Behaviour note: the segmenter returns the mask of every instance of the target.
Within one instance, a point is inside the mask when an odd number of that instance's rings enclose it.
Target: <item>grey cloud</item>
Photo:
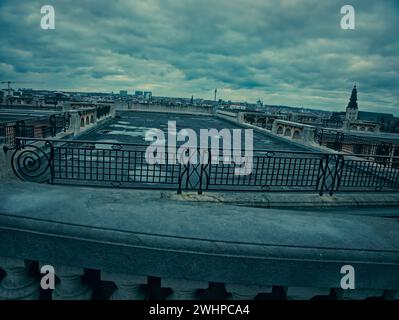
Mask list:
[[[1,49],[0,54],[0,70],[4,79],[41,80],[43,86],[55,89],[110,91],[150,87],[159,95],[178,95],[211,98],[211,89],[218,86],[221,98],[254,101],[261,97],[266,103],[297,105],[343,111],[352,85],[356,81],[359,86],[360,107],[366,110],[399,113],[399,106],[397,88],[399,84],[399,45],[397,40],[399,9],[398,1],[351,0],[356,10],[357,28],[354,32],[339,29],[340,7],[347,3],[340,0],[329,1],[305,0],[260,1],[254,0],[154,0],[84,1],[74,2],[58,0],[51,1],[56,11],[56,30],[43,31],[39,28],[41,1],[18,1],[4,0],[0,6]]]

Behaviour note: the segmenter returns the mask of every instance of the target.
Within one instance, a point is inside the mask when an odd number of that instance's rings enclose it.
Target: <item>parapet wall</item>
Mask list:
[[[188,114],[199,115],[213,115],[215,110],[211,107],[207,106],[181,105],[176,105],[154,104],[144,104],[128,102],[120,102],[116,104],[116,110],[127,111],[149,112],[170,113]]]
[[[0,278],[0,299],[40,299],[38,272],[28,274],[33,260],[35,266],[52,265],[59,280],[53,293],[53,299],[88,299],[104,295],[104,299],[243,299],[263,298],[274,299],[308,299],[320,297],[327,299],[364,299],[370,297],[386,299],[398,298],[399,280],[398,226],[385,218],[360,216],[322,212],[300,212],[271,210],[233,206],[224,207],[221,203],[195,203],[195,211],[180,201],[174,201],[155,191],[110,189],[78,187],[14,183],[0,185],[0,266],[7,275]],[[343,276],[340,272],[342,265],[351,265],[356,271],[356,290],[342,290],[340,284]],[[92,272],[97,274],[96,283],[86,281]],[[104,292],[111,281],[114,288]]]
[[[280,141],[284,141],[284,142],[310,151],[317,152],[323,152],[327,151],[331,152],[331,149],[326,150],[326,148],[322,148],[313,143],[313,138],[311,139],[309,135],[306,135],[305,139],[299,140],[292,139],[291,137],[287,137],[283,135],[280,135],[270,130],[253,125],[245,122],[244,117],[244,112],[235,113],[223,111],[216,111],[216,116],[220,119],[230,122],[242,127],[246,128],[250,128],[257,132],[274,138]]]

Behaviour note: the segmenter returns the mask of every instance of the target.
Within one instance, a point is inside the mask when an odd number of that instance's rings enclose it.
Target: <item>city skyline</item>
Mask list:
[[[26,87],[71,91],[110,91],[146,89],[158,96],[192,97],[213,100],[213,89],[218,87],[218,99],[254,102],[260,98],[265,104],[310,108],[326,111],[344,111],[349,99],[351,89],[356,81],[359,89],[359,110],[399,115],[398,93],[394,91],[399,83],[398,44],[396,38],[399,4],[389,0],[378,3],[371,1],[352,1],[356,14],[356,30],[344,30],[340,29],[340,9],[346,2],[322,3],[315,1],[287,1],[263,3],[263,1],[239,1],[232,3],[224,1],[152,1],[82,2],[78,8],[62,1],[52,1],[55,11],[55,30],[40,29],[40,8],[44,3],[33,1],[17,3],[6,0],[1,3],[1,28],[8,37],[3,37],[0,55],[0,71],[2,80],[27,81]]]

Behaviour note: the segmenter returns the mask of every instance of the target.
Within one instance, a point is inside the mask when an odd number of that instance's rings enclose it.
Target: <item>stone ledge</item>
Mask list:
[[[204,192],[200,195],[195,192],[186,192],[179,194],[168,192],[162,192],[163,198],[179,201],[187,202],[210,203],[220,203],[239,206],[278,209],[310,209],[314,210],[348,208],[354,209],[355,208],[395,208],[399,207],[399,192],[386,193],[382,192],[337,193],[331,196],[327,194],[321,196],[317,193],[285,192],[287,193],[268,192],[270,193],[252,192]],[[380,210],[370,211],[366,215],[385,216],[387,214]],[[389,216],[394,216],[399,217],[399,210],[390,212]],[[347,214],[365,214],[360,211],[346,211]]]
[[[351,264],[356,268],[359,278],[357,288],[393,290],[399,288],[399,226],[398,219],[334,214],[323,212],[318,213],[258,208],[245,208],[217,203],[199,203],[179,202],[161,198],[161,192],[154,191],[45,185],[29,183],[0,185],[0,230],[2,237],[0,244],[0,255],[48,262],[53,264],[97,269],[102,271],[198,281],[233,283],[245,285],[285,285],[289,286],[330,288],[339,287],[340,267],[344,264]]]

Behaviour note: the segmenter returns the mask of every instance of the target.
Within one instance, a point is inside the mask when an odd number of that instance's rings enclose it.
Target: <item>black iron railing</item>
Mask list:
[[[10,145],[12,146],[16,144],[16,137],[35,138],[42,138],[55,137],[58,133],[66,131],[70,125],[70,115],[66,112],[61,114],[56,114],[48,116],[44,116],[9,122],[0,123],[0,144]]]
[[[339,152],[343,152],[357,155],[361,155],[380,163],[383,163],[389,159],[393,159],[392,166],[399,168],[399,162],[397,158],[399,155],[399,141],[384,139],[378,137],[368,136],[359,136],[341,131],[328,129],[317,128],[315,131],[315,142],[321,145]]]
[[[18,138],[12,158],[12,166],[15,173],[21,180],[62,184],[71,184],[100,186],[165,189],[195,191],[262,191],[272,192],[277,191],[290,191],[328,193],[332,194],[338,191],[399,191],[399,171],[391,164],[399,160],[390,156],[382,163],[349,155],[299,152],[255,150],[252,157],[246,159],[252,163],[252,171],[245,175],[238,175],[236,170],[239,166],[233,163],[226,163],[222,156],[216,164],[212,159],[218,152],[221,156],[221,150],[209,149],[198,149],[194,159],[187,150],[180,155],[189,159],[185,162],[178,159],[172,161],[167,154],[157,155],[164,161],[160,164],[149,164],[146,158],[147,145],[108,143],[104,142],[55,140],[26,138]]]

